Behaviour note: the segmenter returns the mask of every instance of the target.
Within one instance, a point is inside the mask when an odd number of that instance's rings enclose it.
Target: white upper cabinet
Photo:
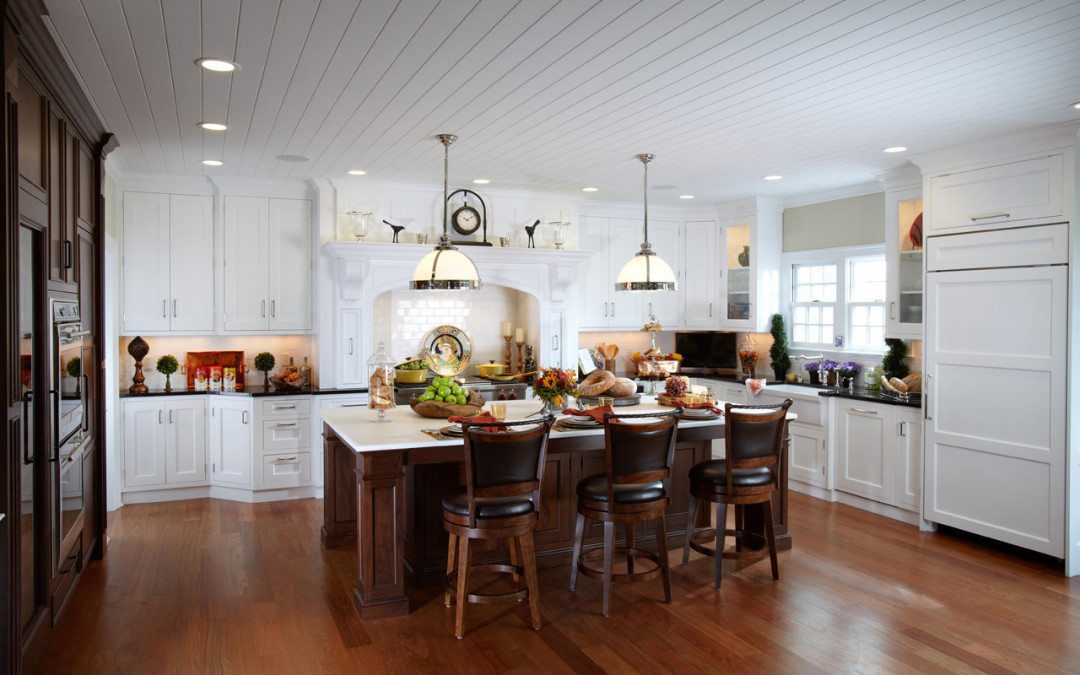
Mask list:
[[[127,192],[124,196],[122,310],[123,333],[211,332],[214,328],[214,258],[212,196]]]
[[[642,294],[643,323],[652,316],[667,329],[674,328],[682,325],[683,297],[686,290],[681,241],[683,237],[682,224],[678,221],[649,219],[649,238],[653,251],[672,267],[678,281],[679,291],[650,292]]]
[[[271,272],[269,279],[270,317],[270,330],[306,330],[311,328],[312,252],[312,235],[311,204],[308,200],[286,199],[269,199],[270,230],[268,259]]]
[[[226,332],[283,331],[306,330],[311,329],[312,237],[311,201],[306,200],[227,196],[224,201],[223,245],[223,280],[224,309],[223,328]]]
[[[124,194],[122,313],[122,329],[124,333],[145,332],[167,332],[170,328],[170,224],[170,195],[131,192]]]
[[[757,198],[753,200],[752,214],[723,218],[720,222],[723,234],[720,259],[726,271],[720,303],[723,303],[719,329],[768,332],[771,316],[779,310],[780,294],[780,262],[782,247],[782,205],[778,199]]]
[[[888,308],[886,337],[921,340],[923,315],[924,223],[921,175],[914,166],[909,165],[881,177],[885,188],[886,262],[886,279]]]
[[[269,329],[268,266],[270,229],[269,222],[269,200],[265,198],[228,196],[224,200],[223,245],[223,284],[224,306],[223,330],[231,332],[265,331]]]
[[[720,307],[717,296],[719,278],[715,271],[718,267],[717,260],[719,254],[718,239],[718,223],[714,221],[687,221],[684,226],[683,247],[683,270],[694,270],[693,278],[689,278],[684,274],[680,281],[680,289],[684,304],[682,325],[688,328],[713,328],[719,321]]]
[[[212,331],[214,327],[214,233],[212,207],[212,197],[206,196],[172,195],[170,199],[170,233],[168,250],[170,255],[170,331]]]
[[[640,221],[624,218],[590,217],[583,218],[586,231],[582,233],[583,248],[592,252],[581,283],[584,291],[581,326],[586,329],[640,329],[642,322],[642,293],[615,292],[615,282],[621,268],[640,248],[642,233]]]
[[[940,234],[984,228],[1059,222],[1067,220],[1063,174],[1064,158],[1063,154],[1052,154],[1034,158],[964,171],[934,175],[929,178],[931,217],[927,234]]]

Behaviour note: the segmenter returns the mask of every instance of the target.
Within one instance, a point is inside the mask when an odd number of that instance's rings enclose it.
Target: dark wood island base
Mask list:
[[[406,582],[418,585],[441,583],[445,573],[447,536],[442,524],[441,499],[449,490],[463,484],[463,446],[442,444],[405,449],[354,452],[330,426],[324,425],[324,522],[321,535],[325,547],[357,545],[357,581],[352,598],[361,619],[370,620],[407,615],[409,610]],[[555,436],[550,439],[542,490],[540,522],[534,538],[539,566],[569,565],[572,557],[573,525],[576,509],[576,484],[582,477],[603,472],[603,435]],[[711,441],[723,437],[723,425],[679,429],[671,483],[671,501],[666,518],[668,548],[680,548],[687,526],[689,502],[689,470],[695,463],[711,458]],[[779,489],[772,498],[778,549],[792,547],[788,531],[787,444],[785,440]],[[764,523],[759,509],[747,509],[744,518],[749,532],[742,545],[756,549],[764,546]],[[483,548],[478,541],[476,562],[506,559],[505,544]],[[585,537],[586,546],[602,543],[602,529],[591,523]],[[656,534],[650,528],[635,533],[635,541],[649,544]],[[694,527],[695,532],[711,529],[707,514],[702,510]],[[618,532],[620,545],[625,541],[625,532]]]

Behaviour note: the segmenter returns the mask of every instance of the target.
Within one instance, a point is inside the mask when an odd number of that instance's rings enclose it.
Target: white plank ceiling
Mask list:
[[[365,180],[441,183],[441,148],[432,135],[448,131],[461,136],[450,157],[453,183],[488,177],[494,186],[580,193],[582,185],[600,187],[594,198],[638,200],[641,170],[633,155],[647,150],[658,156],[650,169],[657,201],[676,201],[679,193],[695,194],[699,202],[759,194],[786,196],[865,182],[906,159],[880,150],[900,144],[917,153],[1080,117],[1071,105],[1080,99],[1080,0],[389,0],[46,0],[53,31],[105,122],[119,138],[122,167],[135,172],[282,178],[340,177],[349,169],[366,170]],[[206,73],[194,63],[199,57],[222,57],[241,64],[233,74]],[[195,125],[202,120],[228,123],[225,133],[204,132]],[[283,153],[311,158],[300,164],[276,160]],[[203,167],[203,158],[224,160],[220,168]],[[763,183],[766,174],[783,174],[783,181]]]

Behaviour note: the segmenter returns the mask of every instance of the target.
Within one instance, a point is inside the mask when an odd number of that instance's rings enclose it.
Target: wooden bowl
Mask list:
[[[445,419],[454,416],[471,416],[479,413],[485,402],[483,396],[474,391],[470,391],[467,403],[463,405],[434,401],[419,401],[415,395],[410,399],[409,404],[414,412],[424,417]]]

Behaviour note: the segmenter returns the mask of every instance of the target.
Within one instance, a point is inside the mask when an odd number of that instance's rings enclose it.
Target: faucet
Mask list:
[[[795,355],[795,359],[802,362],[815,360],[818,362],[819,368],[818,373],[822,376],[826,375],[823,371],[825,356],[822,354],[810,356],[799,354],[801,355]],[[820,381],[824,382],[828,378],[823,377]]]

